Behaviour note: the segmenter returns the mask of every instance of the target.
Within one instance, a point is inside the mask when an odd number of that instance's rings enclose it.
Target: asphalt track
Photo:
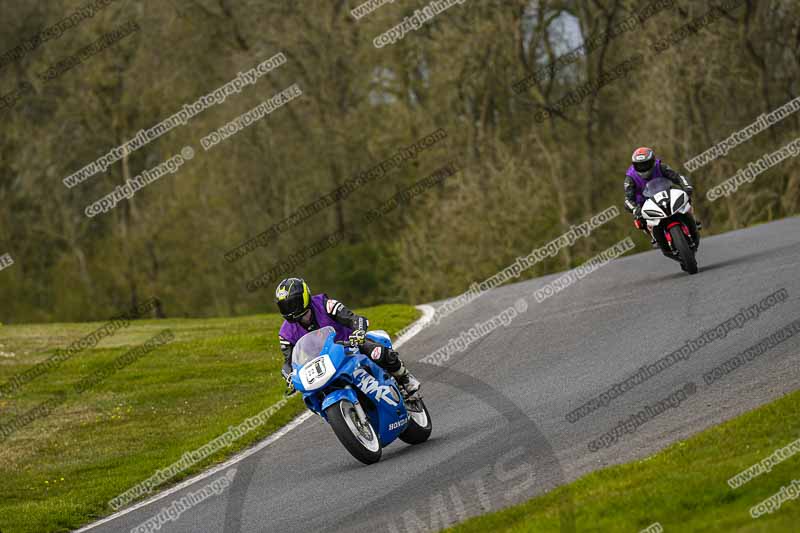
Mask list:
[[[418,360],[478,322],[485,321],[525,297],[530,303],[528,311],[451,357],[442,367],[411,363],[424,385],[425,398],[435,425],[430,441],[413,448],[399,441],[386,448],[381,463],[367,467],[351,458],[320,418],[313,417],[239,463],[231,486],[159,528],[167,532],[226,532],[386,531],[396,533],[431,530],[521,501],[594,470],[652,454],[670,444],[795,390],[800,382],[800,335],[788,340],[712,385],[704,384],[703,373],[800,317],[800,217],[704,239],[698,255],[701,273],[690,277],[656,251],[620,258],[545,301],[537,305],[532,294],[556,275],[500,287],[416,335],[400,351],[408,361]],[[564,415],[645,365],[653,362],[781,288],[788,290],[788,299],[631,390],[573,424]],[[628,416],[671,394],[691,381],[698,391],[678,406],[652,419],[608,448],[592,453],[586,446]],[[178,498],[224,475],[229,469],[89,530],[94,532],[129,531]],[[561,531],[574,531],[571,500],[564,499],[561,516]],[[654,521],[658,519],[658,502],[653,502]]]

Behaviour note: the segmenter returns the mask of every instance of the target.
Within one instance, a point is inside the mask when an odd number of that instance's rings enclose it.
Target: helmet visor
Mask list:
[[[277,302],[278,307],[280,312],[285,319],[290,322],[297,322],[306,311],[306,307],[304,304],[303,294],[295,294],[289,296],[286,298]]]
[[[654,159],[649,159],[651,160],[640,162],[633,162],[634,169],[638,172],[642,173],[644,172],[648,172],[654,167],[655,163]]]

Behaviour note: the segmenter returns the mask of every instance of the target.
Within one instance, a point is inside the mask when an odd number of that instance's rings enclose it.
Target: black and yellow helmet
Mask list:
[[[275,300],[280,312],[285,319],[290,322],[297,322],[304,313],[309,309],[311,300],[311,293],[309,287],[302,278],[288,278],[281,281],[276,288],[275,296]]]

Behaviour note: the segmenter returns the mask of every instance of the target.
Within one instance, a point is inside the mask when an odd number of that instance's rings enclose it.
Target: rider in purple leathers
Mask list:
[[[649,181],[656,178],[666,178],[680,187],[691,197],[694,189],[687,178],[674,170],[660,160],[656,159],[654,151],[647,147],[640,147],[632,153],[632,165],[628,168],[624,182],[625,198],[625,208],[633,214],[636,227],[650,234],[641,212],[642,206],[645,201],[643,194],[644,189]],[[662,250],[670,249],[662,231],[655,231],[651,236],[652,244],[658,244]],[[693,236],[697,236],[698,227],[689,216],[689,228]]]
[[[355,314],[341,303],[323,293],[312,296],[308,285],[301,278],[287,278],[279,283],[276,290],[275,301],[285,321],[279,331],[279,340],[284,359],[282,374],[293,391],[291,379],[292,372],[291,357],[294,345],[307,333],[328,326],[333,327],[336,332],[335,341],[340,342],[353,341],[359,348],[361,353],[368,356],[381,367],[391,373],[408,394],[412,395],[418,391],[420,383],[407,369],[397,352],[365,338],[369,323],[366,318]]]

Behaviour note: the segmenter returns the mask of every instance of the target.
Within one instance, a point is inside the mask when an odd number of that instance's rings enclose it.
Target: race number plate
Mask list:
[[[305,367],[305,376],[306,380],[309,385],[313,384],[317,379],[326,375],[326,366],[324,357],[320,357],[308,363]]]

